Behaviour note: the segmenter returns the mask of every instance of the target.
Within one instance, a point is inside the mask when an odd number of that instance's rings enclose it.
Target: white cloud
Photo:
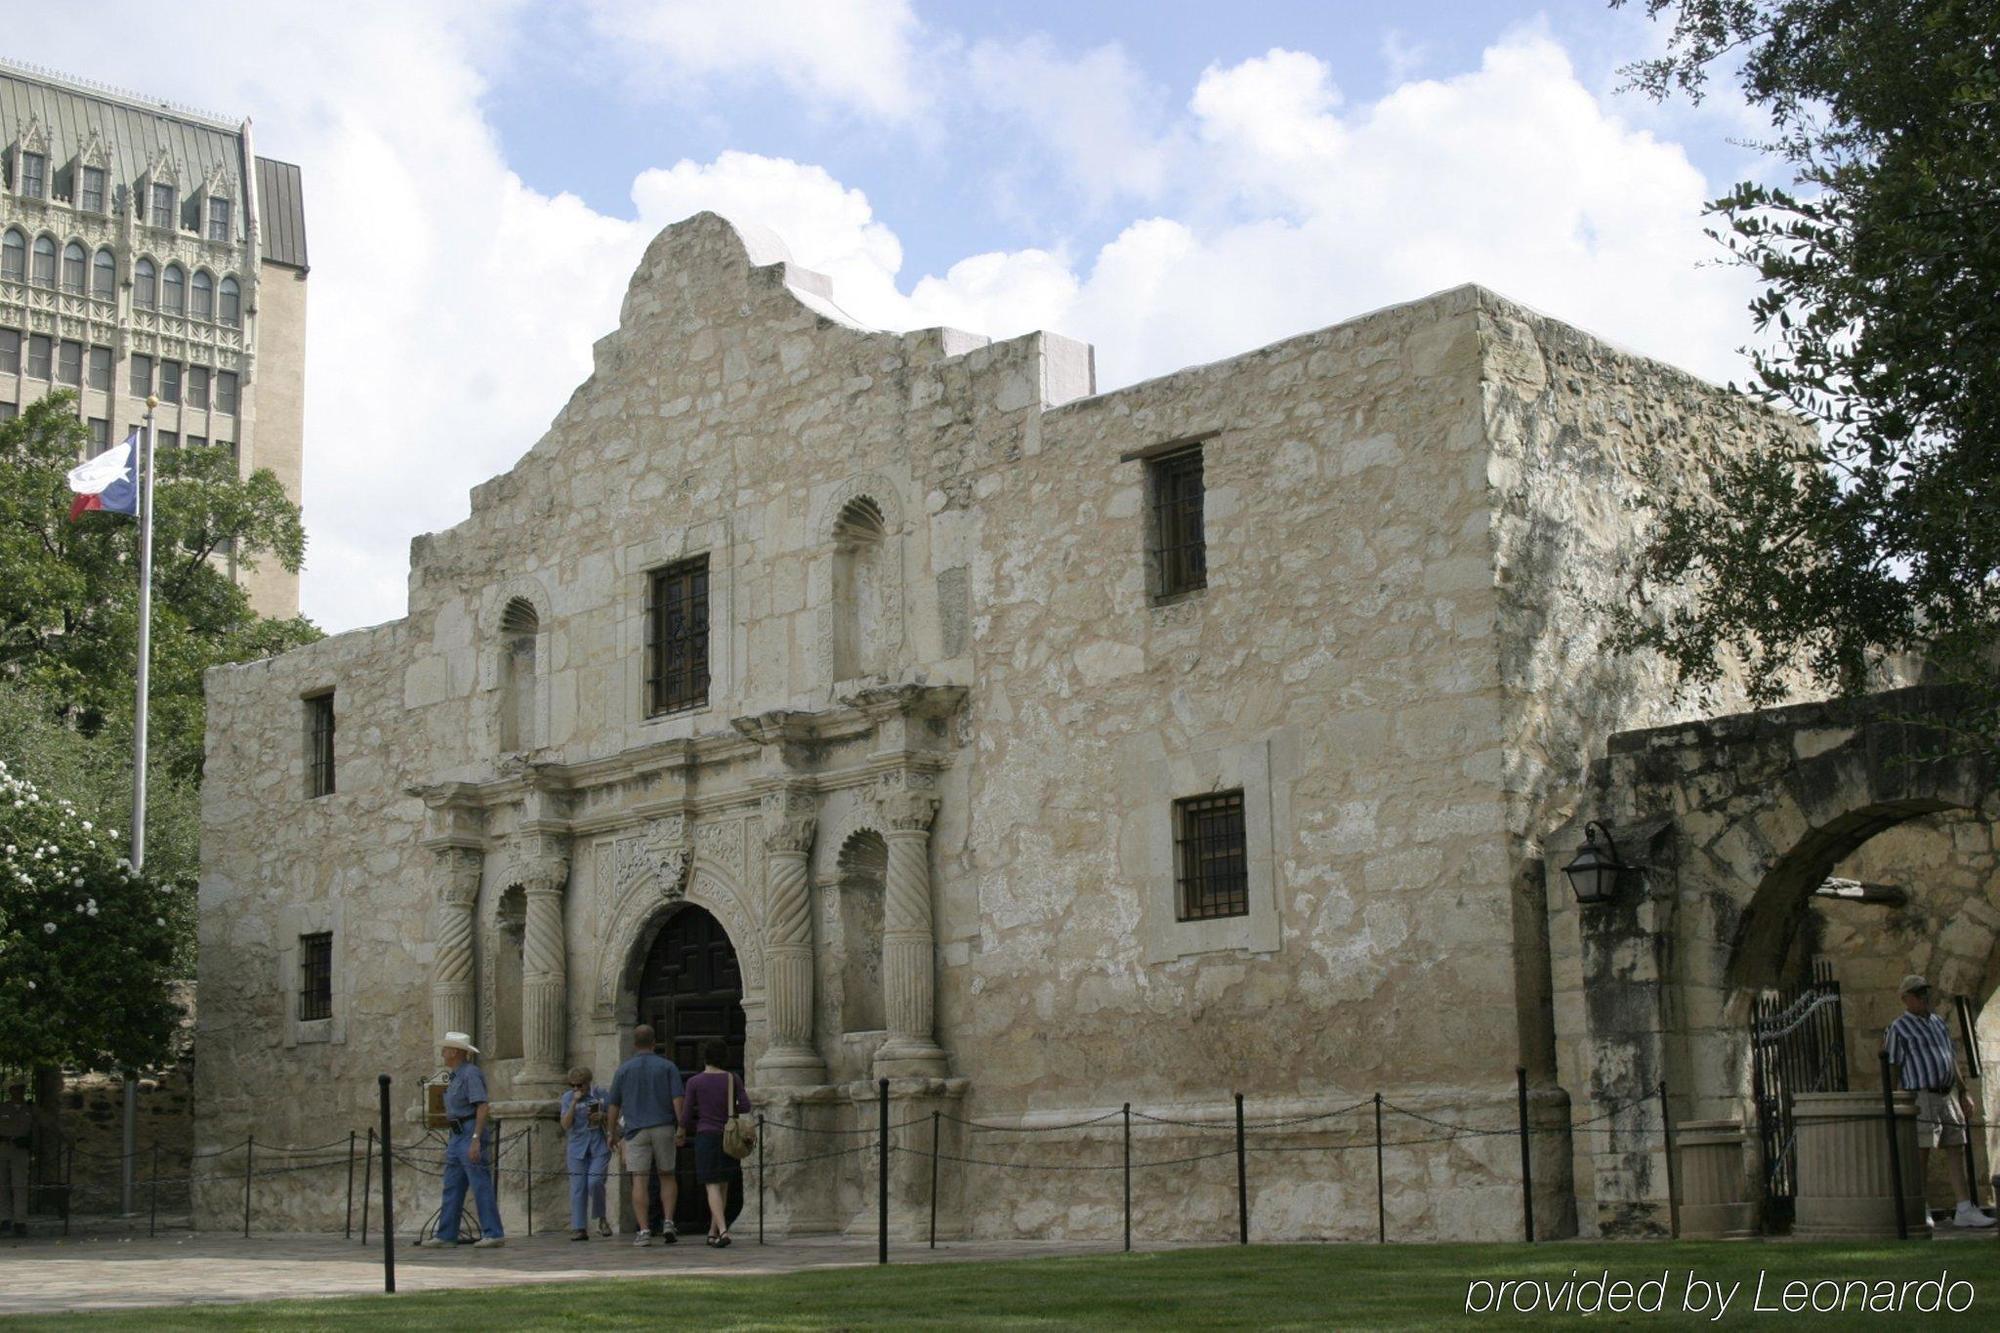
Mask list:
[[[919,22],[905,0],[588,0],[591,24],[627,81],[658,88],[662,82],[744,77],[776,80],[804,95],[885,120],[900,120],[915,114],[926,102],[915,51]]]
[[[1120,193],[1150,198],[1164,186],[1175,145],[1161,133],[1165,95],[1116,43],[1100,46],[1070,59],[1045,36],[1004,43],[987,41],[973,45],[966,58],[967,89],[982,109],[1028,125],[1036,135],[1036,146],[1054,158],[1085,197],[1098,206]]]

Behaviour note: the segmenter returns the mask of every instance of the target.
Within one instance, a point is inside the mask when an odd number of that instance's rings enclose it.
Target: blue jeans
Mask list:
[[[567,1166],[569,1174],[572,1228],[578,1230],[586,1229],[588,1217],[606,1218],[606,1184],[610,1154],[608,1145],[600,1136],[595,1143],[568,1148]]]
[[[444,1160],[442,1204],[435,1235],[444,1242],[456,1242],[467,1186],[471,1189],[482,1236],[492,1238],[504,1236],[493,1178],[490,1172],[494,1143],[491,1134],[484,1141],[478,1164],[467,1163],[466,1153],[474,1135],[472,1125],[468,1122],[463,1129],[453,1132],[447,1143]]]

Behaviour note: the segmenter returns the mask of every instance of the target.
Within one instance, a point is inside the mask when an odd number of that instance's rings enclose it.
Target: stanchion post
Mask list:
[[[1130,1253],[1132,1242],[1131,1195],[1131,1106],[1129,1101],[1123,1104],[1123,1250]]]
[[[1908,1239],[1908,1220],[1905,1214],[1904,1185],[1894,1102],[1894,1083],[1891,1076],[1890,1061],[1886,1051],[1878,1055],[1886,1132],[1889,1155],[1891,1184],[1894,1192],[1898,1239]]]
[[[930,1188],[929,1248],[934,1250],[936,1243],[936,1229],[938,1198],[938,1160],[940,1137],[941,1111],[933,1109],[932,1122]]]
[[[1386,1244],[1386,1216],[1383,1123],[1383,1095],[1378,1091],[1373,1097],[1374,1115],[1378,1216],[1378,1244]]]
[[[364,1170],[361,1242],[365,1245],[368,1239],[370,1203],[374,1160],[375,1130],[371,1125],[367,1131],[364,1159]]]
[[[353,1208],[353,1183],[356,1136],[350,1129],[346,1189],[346,1208],[343,1239],[352,1239]]]
[[[886,1265],[888,1261],[889,1143],[889,1080],[885,1077],[878,1080],[878,1114],[879,1136],[878,1175],[878,1263]]]
[[[383,1248],[384,1290],[387,1294],[396,1291],[395,1271],[393,1196],[393,1161],[390,1100],[391,1076],[384,1072],[378,1076],[380,1129],[384,1191]]]
[[[1668,1187],[1670,1236],[1677,1239],[1680,1232],[1679,1209],[1679,1187],[1673,1127],[1669,1108],[1666,1083],[1662,1079],[1657,1089],[1666,1154],[1666,1178]]]
[[[250,1217],[252,1182],[254,1159],[254,1136],[246,1138],[246,1155],[243,1197],[243,1236],[247,1239],[250,1234]]]
[[[526,1154],[526,1233],[530,1238],[534,1233],[533,1207],[534,1197],[534,1177],[532,1152],[534,1140],[532,1123],[527,1133]]]
[[[1235,1112],[1235,1135],[1239,1228],[1239,1243],[1247,1246],[1249,1226],[1247,1199],[1247,1173],[1244,1108],[1244,1096],[1239,1092],[1234,1094]]]
[[[149,1237],[156,1235],[157,1209],[157,1194],[159,1174],[160,1144],[156,1141],[153,1146],[151,1180],[149,1184]]]
[[[757,1179],[758,1201],[758,1243],[761,1247],[765,1242],[765,1116],[760,1112],[757,1118]]]
[[[1535,1241],[1532,1175],[1532,1149],[1530,1133],[1527,1076],[1525,1068],[1517,1065],[1517,1097],[1522,1175],[1522,1201],[1525,1239],[1529,1244]]]
[[[70,1218],[73,1200],[73,1179],[75,1147],[73,1142],[66,1146],[64,1161],[62,1187],[62,1236],[67,1237],[70,1233]]]

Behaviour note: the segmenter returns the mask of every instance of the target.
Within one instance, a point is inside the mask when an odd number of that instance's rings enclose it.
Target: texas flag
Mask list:
[[[137,516],[137,494],[131,465],[139,443],[138,431],[134,430],[127,440],[71,470],[67,476],[69,486],[76,495],[68,515],[73,523],[84,513],[95,510]]]

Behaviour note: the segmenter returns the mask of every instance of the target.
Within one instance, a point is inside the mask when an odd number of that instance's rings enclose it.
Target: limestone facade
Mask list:
[[[626,1052],[662,942],[702,909],[726,935],[750,1090],[775,1119],[822,1131],[873,1123],[876,1078],[891,1080],[900,1146],[926,1148],[933,1109],[952,1156],[1106,1163],[1118,1147],[1106,1123],[1023,1136],[1134,1105],[1184,1124],[1143,1123],[1135,1155],[1164,1160],[1209,1150],[1238,1090],[1262,1119],[1329,1112],[1380,1091],[1399,1107],[1464,1122],[1512,1123],[1517,1064],[1532,1080],[1543,1235],[1572,1224],[1567,1096],[1558,1085],[1541,834],[1565,820],[1586,759],[1611,732],[1673,716],[1662,676],[1602,652],[1603,612],[1641,538],[1628,501],[1777,426],[1748,403],[1471,286],[1100,395],[1089,347],[1046,332],[998,342],[945,329],[880,334],[848,325],[822,279],[789,263],[771,241],[704,214],[664,231],[647,252],[589,378],[516,468],[476,488],[467,521],[413,542],[408,616],[210,676],[202,883],[199,1140],[319,1142],[370,1121],[381,1071],[412,1109],[441,1029],[476,1032],[503,1115],[546,1123],[566,1063],[609,1072]],[[1250,1192],[1255,1235],[1373,1235],[1374,1164],[1352,1119],[1271,1129],[1261,1143],[1328,1150],[1258,1157]],[[1520,1226],[1518,1148],[1501,1137],[1389,1153],[1390,1223],[1403,1238],[1507,1238]],[[950,1164],[940,1184],[947,1232],[998,1235],[1116,1234],[1118,1176]],[[1177,800],[1241,792],[1242,910],[1189,921],[1177,895]],[[652,716],[653,576],[705,556],[706,688],[696,706]],[[1157,596],[1158,458],[1199,445],[1206,587]],[[1235,1213],[1233,1173],[1208,1160],[1134,1187],[1142,1235],[1226,1235]],[[806,1166],[772,1177],[767,1220],[778,1230],[867,1226],[874,1195],[856,1170]],[[312,797],[308,699],[332,691],[336,790]],[[300,949],[331,934],[330,1014],[300,1018]],[[928,1178],[898,1154],[894,1225],[919,1226]],[[800,1156],[825,1140],[773,1131],[773,1156]],[[324,1202],[300,1195],[296,1220],[326,1226]]]

